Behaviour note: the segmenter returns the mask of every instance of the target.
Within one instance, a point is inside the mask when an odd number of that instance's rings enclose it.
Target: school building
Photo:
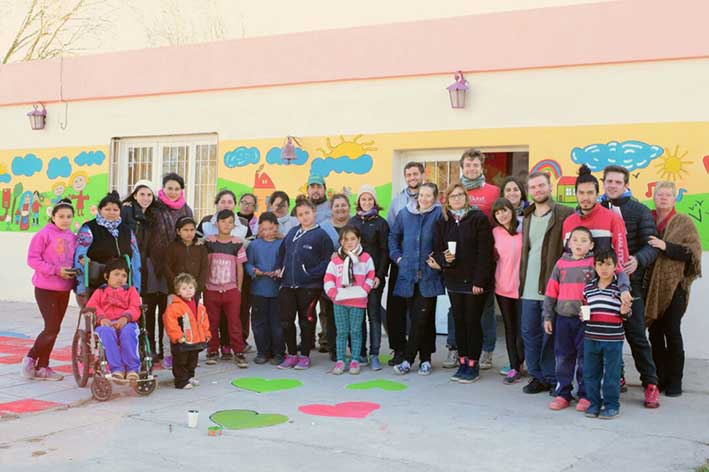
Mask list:
[[[515,2],[519,8],[504,10],[503,2],[483,2],[487,10],[438,18],[432,6],[400,13],[381,4],[385,24],[365,15],[330,29],[321,24],[293,32],[172,47],[119,51],[0,66],[0,261],[0,299],[32,301],[33,293],[25,258],[29,238],[47,221],[52,202],[67,195],[76,203],[78,223],[95,215],[97,202],[110,188],[126,195],[138,179],[150,179],[158,188],[164,172],[175,171],[185,176],[187,200],[199,217],[211,211],[218,188],[255,192],[261,211],[273,189],[303,194],[309,173],[324,175],[329,192],[344,191],[355,195],[360,184],[373,184],[384,207],[403,188],[402,167],[409,160],[425,161],[427,178],[443,187],[459,178],[458,160],[463,150],[474,145],[487,153],[486,177],[497,184],[508,175],[525,176],[531,169],[550,172],[557,200],[574,205],[574,174],[583,162],[599,173],[608,163],[620,163],[631,170],[631,188],[636,198],[649,204],[656,180],[673,180],[678,186],[677,210],[689,214],[699,229],[705,250],[709,251],[709,51],[705,25],[709,4],[701,0],[585,1],[561,1]],[[709,277],[695,282],[684,324],[687,355],[709,359],[708,329]],[[34,105],[47,111],[43,129],[32,130],[28,116]],[[293,23],[321,14],[306,3]]]

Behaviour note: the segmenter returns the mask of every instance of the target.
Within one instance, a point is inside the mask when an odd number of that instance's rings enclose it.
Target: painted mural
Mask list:
[[[77,227],[85,220],[93,218],[96,212],[95,203],[106,193],[108,186],[108,168],[107,149],[99,147],[83,148],[40,149],[13,151],[0,151],[0,192],[2,196],[2,207],[0,213],[0,231],[37,231],[46,223],[51,215],[51,207],[62,198],[70,198],[74,205],[76,214],[75,223]]]

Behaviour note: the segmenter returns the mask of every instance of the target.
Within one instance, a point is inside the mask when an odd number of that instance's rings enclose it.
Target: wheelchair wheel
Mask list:
[[[95,375],[92,382],[91,387],[92,396],[98,401],[106,401],[111,398],[112,392],[112,386],[110,381],[104,377],[100,375]]]
[[[91,363],[89,349],[86,332],[80,329],[75,332],[72,344],[72,369],[75,380],[78,386],[84,388],[88,382]]]
[[[156,390],[157,386],[157,379],[146,381],[139,381],[134,387],[135,392],[139,395],[143,396],[147,396],[151,394]]]

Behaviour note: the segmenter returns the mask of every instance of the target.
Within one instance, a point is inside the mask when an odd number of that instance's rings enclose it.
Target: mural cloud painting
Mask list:
[[[279,165],[286,165],[282,158],[282,148],[278,147],[272,147],[268,152],[266,156],[266,161],[268,164]],[[296,157],[294,160],[290,161],[289,165],[304,165],[307,161],[309,156],[308,152],[296,147],[295,152]]]
[[[230,168],[246,166],[252,164],[257,164],[260,160],[260,151],[255,147],[248,147],[240,146],[230,151],[229,151],[224,154],[224,163],[226,167]]]
[[[373,165],[373,158],[368,154],[365,154],[353,159],[348,156],[343,156],[335,158],[329,157],[315,159],[312,163],[310,173],[326,177],[332,172],[341,173],[364,174],[370,171]]]
[[[105,153],[102,151],[83,151],[74,158],[74,162],[79,166],[86,166],[101,165],[105,159]]]
[[[47,169],[47,177],[50,179],[55,179],[58,177],[68,177],[71,175],[72,169],[68,156],[64,156],[60,158],[53,158],[49,161]]]
[[[30,177],[41,170],[43,166],[43,163],[35,154],[29,153],[24,156],[15,156],[11,165],[12,173],[17,176],[25,176]]]
[[[646,168],[652,160],[662,155],[664,151],[662,146],[652,145],[639,141],[629,140],[621,142],[612,141],[605,144],[592,144],[582,148],[576,147],[571,150],[571,159],[574,163],[581,164],[586,164],[594,172],[601,171],[605,167],[609,165],[617,165],[625,167],[630,171]]]
[[[4,174],[0,174],[0,183],[8,183],[11,181],[11,177],[10,174],[6,173],[2,173]]]

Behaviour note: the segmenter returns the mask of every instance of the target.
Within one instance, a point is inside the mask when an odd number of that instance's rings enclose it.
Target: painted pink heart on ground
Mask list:
[[[709,155],[707,155],[703,157],[703,161],[706,172],[709,173]]]
[[[321,404],[314,404],[301,406],[297,409],[303,413],[311,415],[320,416],[351,418],[356,418],[361,419],[366,417],[372,412],[380,408],[380,404],[368,402],[346,402],[333,405]]]

